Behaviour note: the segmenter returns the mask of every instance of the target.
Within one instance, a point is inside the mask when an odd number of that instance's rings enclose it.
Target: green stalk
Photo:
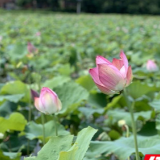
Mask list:
[[[44,114],[42,113],[41,112],[41,117],[43,129],[43,145],[45,145],[45,128],[44,124],[45,124],[44,118]]]
[[[27,155],[29,155],[30,145],[30,140],[26,140],[28,141],[27,146]]]
[[[129,127],[126,125],[124,125],[126,129],[126,136],[128,139],[129,135]]]
[[[55,135],[58,136],[58,129],[57,125],[56,121],[57,123],[57,119],[56,115],[53,115],[53,119],[55,126]]]
[[[28,122],[32,121],[31,120],[31,113],[32,111],[31,104],[29,104],[29,109],[28,118]],[[27,155],[29,155],[30,145],[30,140],[28,138],[27,151]]]
[[[125,123],[124,127],[126,128],[126,136],[128,139],[129,135],[129,128]],[[130,160],[130,156],[129,155],[128,160]]]
[[[28,118],[28,122],[32,121],[31,120],[32,110],[31,102],[31,98],[30,96],[29,105],[29,109]],[[27,151],[27,155],[29,155],[30,147],[30,140],[28,138]],[[29,88],[30,88],[30,87],[29,86]]]
[[[133,110],[134,106],[134,104],[133,102],[131,108],[130,106],[130,110],[132,125],[132,129],[134,137],[134,140],[136,152],[136,160],[139,160],[139,153],[138,148],[137,137],[136,126],[134,118],[134,114]]]
[[[136,160],[140,160],[139,157],[138,145],[137,140],[136,123],[135,125],[134,112],[133,110],[134,106],[134,102],[132,102],[132,105],[129,100],[125,89],[124,90],[124,96],[126,100],[127,104],[128,107],[130,112],[132,125],[132,131],[134,136],[134,140],[136,155]]]
[[[31,120],[31,116],[32,112],[31,103],[29,107],[29,108],[28,121],[29,123]]]

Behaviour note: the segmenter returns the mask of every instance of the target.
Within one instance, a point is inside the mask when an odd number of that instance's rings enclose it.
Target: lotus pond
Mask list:
[[[143,159],[146,154],[160,154],[160,72],[147,70],[146,65],[148,60],[153,60],[159,67],[160,61],[160,17],[144,16],[114,15],[94,15],[84,14],[80,15],[68,14],[35,12],[31,13],[27,12],[1,12],[0,19],[0,160],[88,160],[118,160],[135,159],[136,155],[134,141],[131,116],[128,107],[128,103],[123,93],[121,92],[111,95],[104,94],[98,89],[89,73],[89,69],[96,67],[95,60],[96,56],[100,55],[111,61],[114,58],[118,58],[122,49],[127,57],[133,73],[133,78],[132,83],[126,89],[129,103],[134,104],[133,108],[135,121],[139,154],[139,158]],[[33,96],[31,89],[40,93],[41,87],[47,87],[56,92],[62,103],[62,108],[53,121],[53,115],[43,114],[35,108]],[[55,129],[57,125],[58,131],[58,136],[56,136]],[[31,48],[27,45],[30,44]]]

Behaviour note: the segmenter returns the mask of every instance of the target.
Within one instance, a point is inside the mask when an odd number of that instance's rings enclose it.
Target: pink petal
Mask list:
[[[89,72],[92,78],[96,84],[101,85],[102,85],[102,84],[99,79],[98,70],[98,68],[93,68],[89,70]]]
[[[50,94],[50,95],[54,102],[56,102],[57,98],[58,98],[57,94],[50,89],[46,87],[44,87],[41,89],[40,98],[42,101],[42,103],[45,103],[45,97],[44,99],[45,94]],[[43,102],[43,100],[44,100],[44,101]]]
[[[108,94],[114,94],[114,91],[112,91],[107,88],[100,82],[98,72],[98,68],[92,68],[94,69],[90,69],[89,72],[96,85],[103,93]]]
[[[34,99],[34,103],[35,107],[39,110],[39,98],[35,97]]]
[[[34,104],[38,111],[39,110],[41,112],[45,113],[45,109],[42,104],[39,98],[35,97],[34,100]]]
[[[100,64],[104,63],[112,65],[112,63],[108,60],[105,58],[101,56],[97,56],[96,59],[96,63],[97,65]]]
[[[123,65],[123,61],[115,58],[113,58],[112,64],[117,68],[120,70],[121,69]]]
[[[126,78],[127,75],[126,74],[127,72],[124,65],[120,70],[121,75],[122,73],[123,78]]]
[[[107,88],[111,90],[116,91],[116,90],[119,91],[123,89],[126,82],[119,70],[115,67],[112,65],[100,64],[98,65],[99,79],[103,85]]]
[[[132,81],[133,76],[132,75],[132,70],[130,65],[128,68],[127,77],[127,81],[126,86],[128,86]]]
[[[53,99],[52,95],[50,93],[46,92],[43,96],[41,100],[43,105],[44,107],[45,105],[45,109],[46,113],[51,114],[57,112],[57,107],[55,103],[55,99]]]
[[[62,108],[62,104],[60,100],[58,98],[57,101],[57,108],[58,106],[57,110],[60,111]]]
[[[120,57],[122,60],[125,67],[126,71],[128,70],[128,60],[126,56],[123,51],[121,51],[120,56]]]
[[[56,93],[50,89],[46,87],[43,87],[41,91],[41,93],[42,95],[47,92],[50,93],[53,97],[53,99],[57,99],[57,97],[58,97]]]
[[[96,85],[102,93],[110,95],[115,94],[115,91],[107,89],[106,87],[99,85],[95,83]]]

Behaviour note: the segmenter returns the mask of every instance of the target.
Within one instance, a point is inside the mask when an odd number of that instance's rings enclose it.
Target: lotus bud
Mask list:
[[[159,69],[156,63],[152,60],[148,60],[146,66],[146,67],[149,72],[154,72],[159,70]]]
[[[34,104],[37,109],[41,112],[45,113],[46,114],[53,114],[60,111],[62,107],[61,101],[59,99],[56,93],[50,89],[46,87],[43,87],[41,90],[40,95],[39,97],[35,97],[34,100]]]
[[[125,120],[119,120],[118,122],[118,126],[121,127],[125,125],[126,125],[126,124]]]
[[[120,54],[120,59],[118,59],[114,58],[112,62],[111,62],[103,57],[101,56],[97,56],[96,59],[96,68],[93,68],[89,70],[89,72],[93,80],[97,86],[100,90],[102,92],[106,94],[111,95],[117,93],[118,93],[126,87],[132,82],[132,71],[131,66],[128,66],[128,61],[126,56],[122,51]]]
[[[38,37],[41,36],[41,32],[37,32],[35,35]]]
[[[35,46],[29,42],[28,41],[27,49],[29,53],[33,53],[37,52],[37,50]]]

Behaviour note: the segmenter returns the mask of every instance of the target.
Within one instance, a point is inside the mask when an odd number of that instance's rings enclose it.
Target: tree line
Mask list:
[[[17,0],[16,2],[20,7],[27,8],[46,8],[50,9],[54,11],[59,11],[74,12],[77,10],[77,6],[79,5],[81,12],[92,13],[117,13],[140,14],[160,14],[160,0],[44,0]]]

